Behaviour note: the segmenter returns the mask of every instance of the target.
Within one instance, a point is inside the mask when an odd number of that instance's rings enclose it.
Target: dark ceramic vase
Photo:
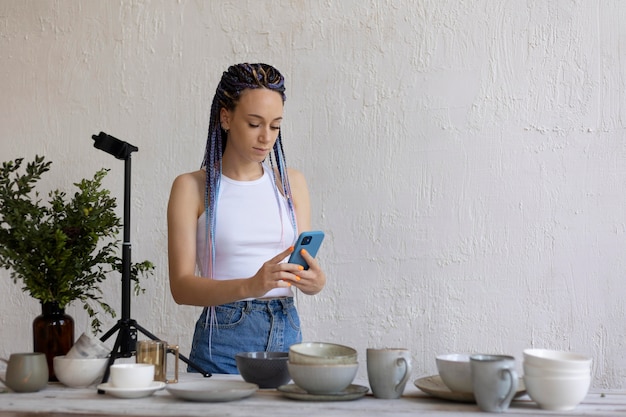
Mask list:
[[[42,304],[42,314],[34,319],[33,324],[33,332],[34,352],[40,352],[45,354],[47,360],[49,372],[49,381],[57,381],[54,371],[53,364],[53,357],[58,356],[65,355],[73,345],[74,341],[74,322],[73,318],[65,313],[64,309],[60,309],[58,302],[47,302]]]

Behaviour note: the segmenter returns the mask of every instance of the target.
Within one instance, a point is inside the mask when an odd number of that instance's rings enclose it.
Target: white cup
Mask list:
[[[110,383],[115,388],[130,389],[145,388],[151,385],[154,380],[154,374],[155,368],[153,364],[133,363],[124,363],[122,364],[114,364],[110,366]]]

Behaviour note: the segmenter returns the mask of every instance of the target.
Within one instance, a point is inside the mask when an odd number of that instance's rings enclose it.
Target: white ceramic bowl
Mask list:
[[[523,351],[524,363],[526,363],[534,366],[555,369],[582,370],[591,369],[592,358],[581,354],[563,351],[544,349],[527,349]]]
[[[64,356],[57,356],[53,358],[53,366],[55,375],[60,382],[68,387],[77,388],[87,387],[100,382],[104,374],[108,362],[108,358],[67,358]]]
[[[469,393],[473,392],[470,365],[470,354],[449,353],[451,354],[443,354],[436,356],[436,363],[439,375],[444,383],[451,391]]]
[[[571,377],[534,377],[526,375],[523,377],[526,390],[531,399],[537,403],[541,409],[556,411],[573,410],[586,396],[590,385],[591,376]]]
[[[148,387],[154,380],[155,367],[153,364],[137,363],[122,363],[120,364],[113,364],[110,368],[110,385],[116,388],[131,389]]]
[[[580,370],[578,369],[570,370],[572,369],[563,369],[547,367],[543,367],[537,366],[524,362],[523,365],[524,375],[527,375],[537,377],[573,377],[588,376],[592,373],[590,368]]]
[[[358,368],[358,363],[348,364],[323,365],[311,364],[302,364],[292,363],[288,361],[287,366],[291,377],[295,384],[306,391],[311,394],[330,394],[340,392],[349,386],[355,378]]]
[[[327,365],[332,364],[353,364],[357,363],[357,351],[350,347],[337,344],[322,342],[306,342],[293,345],[289,348],[288,359],[290,363]]]

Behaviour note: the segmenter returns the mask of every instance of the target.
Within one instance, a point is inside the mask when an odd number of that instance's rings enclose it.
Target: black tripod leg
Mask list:
[[[120,328],[120,321],[118,321],[113,327],[102,336],[100,340],[103,342],[105,341],[112,335]]]
[[[204,370],[198,365],[191,361],[185,356],[179,353],[179,358],[188,365],[199,372],[205,377],[211,377],[212,375],[211,373]],[[153,340],[161,340],[150,332],[135,322],[135,328],[145,335]]]

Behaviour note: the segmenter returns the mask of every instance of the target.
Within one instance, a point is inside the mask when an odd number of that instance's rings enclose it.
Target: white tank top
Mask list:
[[[219,190],[216,217],[215,244],[216,251],[213,279],[222,280],[251,277],[258,271],[262,264],[293,244],[295,237],[286,200],[278,190],[268,167],[263,163],[263,177],[252,181],[237,181],[222,175]],[[206,211],[199,218],[197,223],[196,260],[201,276],[209,277],[206,232]],[[265,294],[262,298],[273,297],[294,296],[290,288],[277,288]]]

